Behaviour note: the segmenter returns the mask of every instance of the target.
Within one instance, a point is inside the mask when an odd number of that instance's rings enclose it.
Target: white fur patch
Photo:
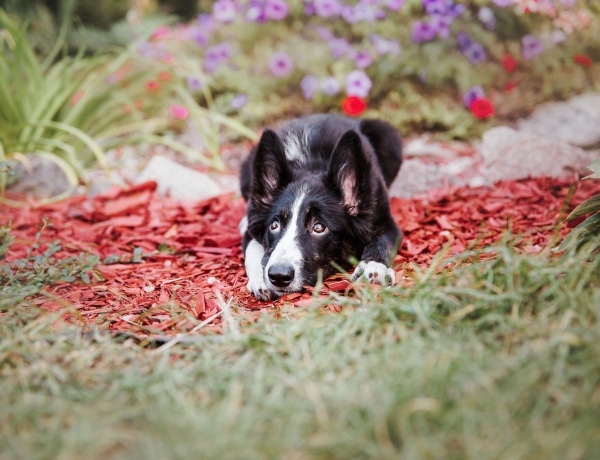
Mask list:
[[[288,161],[294,161],[305,162],[309,147],[309,129],[305,128],[301,136],[295,133],[287,134],[284,140],[284,144],[285,154]]]
[[[246,233],[248,226],[248,219],[246,215],[241,219],[241,220],[238,226],[239,231],[241,235],[244,235]]]
[[[303,277],[301,271],[303,255],[297,240],[298,228],[299,230],[298,222],[302,210],[301,207],[307,191],[302,188],[298,194],[297,194],[291,209],[291,218],[283,235],[275,247],[265,268],[265,273],[268,273],[269,268],[276,264],[288,264],[293,267],[295,274],[294,281],[285,290],[291,292],[301,290]],[[268,279],[266,284],[270,285]],[[272,289],[276,289],[272,285]]]
[[[392,268],[388,268],[385,264],[373,261],[365,262],[366,261],[361,261],[356,268],[352,276],[352,281],[356,281],[360,278],[365,278],[370,283],[385,286],[391,286],[395,284],[395,273]]]
[[[265,282],[264,271],[262,265],[262,259],[264,255],[264,249],[260,243],[255,240],[251,240],[246,249],[245,254],[245,266],[248,279],[247,288],[258,300],[268,300],[270,296]]]

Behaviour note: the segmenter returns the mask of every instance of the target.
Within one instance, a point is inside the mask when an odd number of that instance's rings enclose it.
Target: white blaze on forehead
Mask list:
[[[285,154],[288,161],[297,161],[301,162],[305,161],[309,146],[309,129],[305,128],[302,133],[290,133],[285,136],[284,143]]]
[[[302,188],[297,193],[291,209],[291,217],[282,236],[276,245],[270,257],[264,272],[267,273],[270,267],[277,264],[284,264],[291,265],[294,269],[295,275],[294,280],[288,289],[291,290],[299,290],[302,286],[303,275],[301,272],[303,255],[297,239],[298,233],[303,227],[302,222],[302,205],[306,195],[306,189]]]

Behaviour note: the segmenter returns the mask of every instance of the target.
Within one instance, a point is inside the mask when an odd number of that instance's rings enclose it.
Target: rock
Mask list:
[[[529,177],[549,176],[558,178],[571,175],[575,172],[584,171],[586,167],[596,155],[592,152],[587,152],[580,148],[559,140],[540,137],[533,134],[521,132],[508,127],[495,127],[484,133],[479,150],[483,163],[481,167],[481,173],[489,184],[501,180],[523,179]]]
[[[518,126],[519,131],[532,134],[547,139],[556,139],[582,147],[591,146],[600,142],[600,93],[591,93],[577,96],[565,102],[548,103],[540,106],[533,112],[529,118],[519,121]]]
[[[137,183],[153,180],[158,184],[157,191],[162,194],[167,195],[175,199],[185,201],[194,201],[209,198],[221,194],[224,190],[212,179],[206,174],[184,166],[164,156],[157,155],[152,158],[136,179]]]
[[[22,162],[18,161],[10,162],[10,166],[13,170],[14,176],[8,178],[12,183],[9,187],[10,191],[15,194],[37,198],[50,198],[69,191],[71,187],[63,170],[52,160],[33,154],[25,154],[25,160],[27,163],[27,168]]]

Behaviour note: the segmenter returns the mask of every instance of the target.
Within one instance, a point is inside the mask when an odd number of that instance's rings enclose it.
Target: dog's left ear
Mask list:
[[[328,179],[342,194],[343,205],[348,214],[355,216],[359,213],[360,198],[369,196],[368,183],[366,178],[370,177],[370,165],[364,153],[359,135],[354,131],[350,130],[343,135],[335,147],[332,154],[328,170]]]
[[[287,163],[283,144],[277,133],[267,128],[263,133],[257,148],[253,163],[252,176],[252,199],[255,204],[269,207],[272,203],[276,192],[287,185],[291,180],[291,172]]]

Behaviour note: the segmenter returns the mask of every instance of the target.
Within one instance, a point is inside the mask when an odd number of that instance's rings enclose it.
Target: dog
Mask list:
[[[240,224],[247,277],[247,288],[258,300],[273,300],[285,294],[301,291],[304,286],[312,286],[342,269],[349,270],[356,261],[360,261],[352,276],[353,281],[363,277],[371,283],[387,286],[395,283],[395,276],[391,264],[401,242],[402,234],[391,215],[387,190],[402,165],[402,142],[396,130],[389,123],[379,120],[361,120],[333,114],[318,114],[292,120],[276,131],[267,128],[241,167],[241,192],[247,204],[245,216]]]

